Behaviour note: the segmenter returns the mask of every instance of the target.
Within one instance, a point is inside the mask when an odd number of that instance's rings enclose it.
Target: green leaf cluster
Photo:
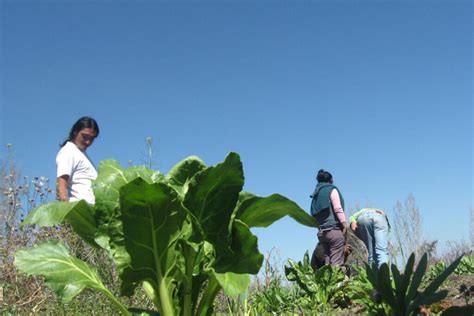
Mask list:
[[[295,203],[276,193],[267,197],[259,197],[247,192],[242,192],[244,181],[243,167],[238,153],[230,153],[222,163],[208,167],[199,157],[192,156],[185,159],[172,168],[166,175],[142,166],[124,169],[115,160],[102,161],[99,166],[99,175],[93,186],[96,199],[96,205],[89,205],[83,201],[75,202],[55,202],[40,206],[25,219],[25,224],[51,226],[66,222],[71,224],[77,234],[94,247],[104,249],[114,259],[121,282],[121,295],[132,295],[137,286],[142,286],[162,315],[207,315],[212,313],[213,303],[218,291],[223,289],[227,295],[237,295],[246,291],[250,281],[249,274],[257,274],[264,259],[257,246],[257,237],[250,232],[251,227],[266,227],[287,214],[303,225],[315,227],[315,220]],[[123,314],[128,314],[127,309],[103,286],[94,269],[83,262],[69,255],[67,249],[61,243],[54,241],[16,252],[15,263],[19,270],[29,274],[44,276],[49,286],[66,301],[71,299],[85,288],[97,289],[107,295]]]
[[[279,281],[272,280],[270,284],[252,293],[250,306],[253,314],[258,315],[271,313],[274,314],[282,314],[289,313],[293,314],[299,310],[301,302],[301,294],[297,290],[297,289],[282,285]]]
[[[474,252],[471,251],[469,254],[464,255],[461,261],[456,269],[455,268],[454,274],[458,275],[469,274],[474,274]]]
[[[323,305],[327,305],[337,293],[337,292],[342,290],[342,283],[345,277],[344,273],[341,268],[328,265],[326,265],[314,271],[311,266],[308,252],[306,252],[303,258],[303,261],[295,262],[290,259],[285,267],[285,275],[290,282],[295,282],[316,304]]]
[[[424,288],[437,277],[446,269],[446,264],[442,261],[440,261],[435,264],[431,265],[427,270],[422,279],[422,281],[420,285],[421,288]],[[446,282],[447,281],[443,282],[446,283]]]
[[[421,305],[429,305],[444,299],[447,295],[447,290],[437,290],[446,279],[456,268],[460,262],[463,256],[458,258],[422,290],[419,289],[424,275],[427,268],[427,254],[423,255],[415,270],[414,267],[415,255],[411,254],[403,273],[398,270],[396,266],[392,264],[390,272],[389,265],[385,263],[379,268],[374,265],[367,265],[366,270],[367,276],[374,288],[381,296],[381,300],[391,308],[390,315],[415,315]]]

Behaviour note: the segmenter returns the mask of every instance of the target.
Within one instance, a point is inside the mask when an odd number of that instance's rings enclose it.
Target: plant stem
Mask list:
[[[205,316],[203,315],[208,315],[208,314],[211,310],[213,306],[214,300],[217,294],[221,287],[220,286],[215,277],[211,277],[207,288],[199,304],[196,315]]]
[[[173,306],[171,297],[170,297],[166,283],[164,278],[160,277],[159,288],[159,294],[161,303],[162,311],[162,315],[169,316],[173,316],[174,314]]]
[[[184,295],[183,316],[192,316],[192,297],[193,275],[194,265],[195,261],[196,253],[192,247],[184,243],[183,247],[185,259],[185,275]]]
[[[153,254],[155,263],[155,267],[157,274],[157,279],[158,289],[160,301],[160,308],[161,306],[160,314],[167,316],[174,316],[174,311],[172,297],[169,292],[169,289],[166,283],[166,279],[161,270],[160,259],[158,255],[159,252],[157,244],[158,237],[155,230],[152,230],[152,236]],[[152,221],[152,228],[157,226],[153,221],[153,215],[149,215]],[[150,214],[152,213],[151,207],[149,210]]]
[[[132,315],[124,305],[111,293],[108,289],[104,287],[105,288],[100,289],[111,301],[120,311],[123,315],[127,316],[131,316]]]

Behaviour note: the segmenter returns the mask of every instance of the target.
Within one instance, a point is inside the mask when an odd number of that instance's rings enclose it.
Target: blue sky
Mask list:
[[[157,167],[164,173],[187,155],[197,155],[210,165],[221,162],[230,151],[238,151],[243,161],[246,180],[245,189],[262,196],[277,192],[286,196],[308,211],[317,169],[324,168],[331,172],[346,201],[348,215],[356,203],[378,207],[391,214],[397,201],[404,201],[410,193],[414,195],[423,219],[424,239],[439,240],[441,248],[447,240],[469,240],[470,210],[473,206],[473,149],[472,70],[473,6],[469,1],[194,1],[0,1],[1,45],[0,135],[2,144],[13,143],[16,161],[25,175],[55,177],[55,155],[75,120],[84,115],[94,116],[100,124],[101,135],[87,152],[97,165],[100,160],[114,158],[125,167],[130,159],[137,164],[142,162],[146,137],[152,137],[157,151]],[[283,219],[267,229],[257,229],[260,248],[264,253],[276,246],[281,259],[300,259],[306,250],[312,250],[316,242],[316,230],[302,226],[289,219]]]

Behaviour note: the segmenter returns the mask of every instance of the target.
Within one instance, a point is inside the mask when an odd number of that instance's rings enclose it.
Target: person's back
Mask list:
[[[324,250],[325,260],[325,264],[338,265],[342,265],[344,261],[345,234],[347,230],[347,225],[343,208],[344,203],[342,196],[337,188],[333,183],[332,174],[322,169],[318,171],[317,178],[318,183],[312,196],[311,213],[318,222],[319,226],[318,239]]]

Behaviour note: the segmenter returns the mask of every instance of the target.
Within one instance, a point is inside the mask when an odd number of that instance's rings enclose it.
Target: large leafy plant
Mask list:
[[[35,224],[41,226],[52,226],[65,222],[70,224],[78,235],[94,247],[105,249],[114,260],[121,282],[121,294],[130,296],[138,286],[142,286],[161,315],[207,315],[212,313],[213,302],[219,290],[223,289],[229,296],[245,292],[250,282],[249,274],[257,274],[264,259],[257,246],[257,237],[250,232],[251,227],[266,227],[287,214],[303,225],[316,227],[314,219],[293,202],[278,194],[262,198],[242,191],[244,180],[242,163],[238,154],[230,153],[222,163],[208,167],[199,158],[192,156],[180,162],[166,175],[143,167],[122,168],[116,161],[104,161],[100,163],[98,177],[94,184],[96,203],[93,207],[84,202],[55,202],[43,205],[33,211],[25,220],[25,224]],[[92,288],[104,293],[123,314],[129,314],[129,310],[103,285],[94,268],[68,254],[68,248],[58,241],[49,241],[31,248],[18,251],[15,257],[15,264],[19,270],[32,275],[43,275],[48,285],[66,302],[86,288]]]
[[[446,279],[456,268],[460,262],[463,256],[459,257],[437,276],[423,290],[419,289],[427,268],[427,254],[423,255],[416,269],[414,269],[415,256],[413,252],[410,257],[402,274],[393,263],[391,266],[391,272],[387,263],[382,264],[380,268],[368,265],[366,267],[367,277],[372,284],[382,302],[389,306],[391,315],[415,315],[421,305],[429,305],[437,302],[445,298],[448,294],[447,290],[437,290]]]

